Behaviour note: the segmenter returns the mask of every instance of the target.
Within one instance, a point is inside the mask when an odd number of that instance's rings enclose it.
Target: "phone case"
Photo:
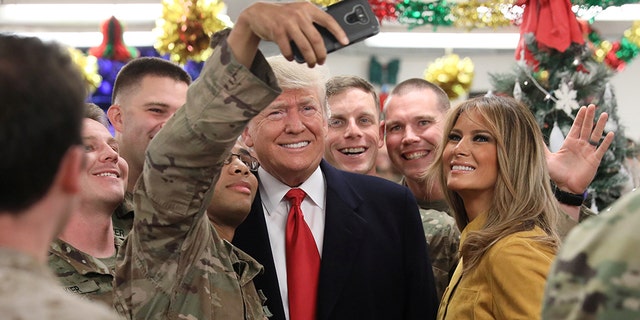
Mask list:
[[[350,41],[349,45],[356,43],[379,33],[380,25],[367,0],[343,0],[327,7],[326,12],[332,16],[340,25],[347,35]],[[316,27],[322,36],[328,53],[335,51],[343,47],[331,33],[323,27],[316,24]],[[295,60],[303,64],[304,59],[293,41],[291,43]]]

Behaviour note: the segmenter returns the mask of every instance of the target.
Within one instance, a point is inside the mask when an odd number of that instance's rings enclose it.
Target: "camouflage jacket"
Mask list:
[[[113,306],[113,277],[115,270],[115,256],[102,259],[96,258],[77,249],[71,245],[60,239],[55,239],[50,246],[48,258],[48,263],[49,267],[62,285],[66,291],[78,294],[94,301],[99,301],[111,307]],[[116,238],[116,250],[122,242]]]
[[[460,241],[460,231],[450,211],[448,204],[442,200],[431,201],[422,199],[416,199],[420,209],[420,214],[427,243],[436,287],[436,291],[438,299],[442,299],[443,294],[449,283],[454,270],[458,262],[458,253]],[[407,187],[404,176],[399,183]]]
[[[263,56],[259,52],[249,71],[234,59],[226,43],[227,30],[213,35],[212,46],[216,47],[199,77],[189,88],[187,101],[165,125],[149,144],[143,171],[134,191],[134,207],[135,213],[133,227],[118,255],[115,284],[116,308],[130,319],[265,319],[262,303],[252,280],[263,268],[248,256],[220,239],[207,218],[205,211],[211,198],[211,192],[224,161],[248,121],[280,94],[274,75]]]
[[[123,241],[126,236],[130,231],[132,229],[134,213],[133,208],[133,196],[130,192],[126,192],[124,201],[120,204],[114,212],[112,216],[113,227],[114,231],[115,237]]]
[[[0,247],[0,318],[5,319],[40,320],[56,320],[60,319],[71,320],[83,320],[90,319],[95,320],[118,319],[117,315],[107,307],[101,304],[89,301],[78,296],[64,291],[47,266],[40,263],[30,256],[19,252]]]
[[[543,319],[610,319],[623,320],[640,318],[640,256],[638,249],[640,238],[640,190],[635,190],[626,195],[600,214],[581,223],[570,232],[560,250],[549,275],[544,300]]]
[[[445,212],[423,206],[421,202],[420,214],[427,242],[437,291],[438,299],[441,299],[444,292],[449,283],[450,275],[453,271],[458,261],[458,252],[460,241],[460,232],[456,224],[454,219]]]

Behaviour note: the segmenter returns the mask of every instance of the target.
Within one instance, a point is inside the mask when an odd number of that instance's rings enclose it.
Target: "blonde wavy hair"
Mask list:
[[[545,146],[541,132],[535,119],[527,107],[513,98],[493,96],[473,98],[462,103],[450,111],[445,124],[443,139],[437,152],[436,159],[428,171],[429,180],[441,184],[447,201],[452,209],[459,228],[463,230],[469,222],[462,198],[455,192],[448,190],[446,177],[444,172],[443,151],[448,141],[448,136],[460,115],[465,112],[475,111],[485,122],[497,145],[498,176],[494,192],[494,198],[488,213],[486,223],[480,230],[469,233],[464,243],[461,244],[460,254],[464,261],[464,273],[475,268],[484,254],[498,241],[514,233],[532,229],[538,225],[546,234],[535,239],[557,250],[560,242],[556,229],[558,218],[561,213],[551,188],[545,156]]]

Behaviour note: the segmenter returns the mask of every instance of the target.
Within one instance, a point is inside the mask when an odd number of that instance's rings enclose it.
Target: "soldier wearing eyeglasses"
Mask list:
[[[188,89],[186,103],[178,109],[150,141],[145,153],[144,166],[133,192],[134,212],[133,227],[119,253],[114,284],[116,308],[128,319],[216,319],[222,320],[265,319],[269,314],[263,308],[263,302],[252,281],[263,269],[261,265],[228,241],[234,236],[235,228],[249,214],[258,186],[257,179],[249,170],[257,168],[257,161],[245,150],[232,147],[248,121],[275,100],[281,92],[273,71],[258,48],[260,40],[271,40],[277,43],[284,55],[292,57],[289,43],[292,39],[302,51],[309,67],[325,61],[326,50],[314,23],[324,26],[346,45],[346,36],[334,19],[321,9],[308,2],[297,2],[282,4],[258,2],[243,10],[232,30],[224,30],[212,35],[212,56],[207,60],[199,77]],[[291,20],[287,25],[273,22]]]

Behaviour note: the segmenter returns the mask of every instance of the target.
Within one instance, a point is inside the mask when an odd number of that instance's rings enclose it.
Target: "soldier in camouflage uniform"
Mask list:
[[[189,87],[187,103],[177,111],[149,144],[142,174],[134,192],[135,214],[133,227],[118,255],[115,284],[115,307],[129,319],[264,319],[263,302],[251,280],[263,269],[258,263],[225,240],[229,235],[215,230],[205,213],[212,194],[211,187],[218,178],[223,165],[230,164],[234,157],[229,157],[229,150],[249,120],[278,96],[280,92],[273,73],[257,47],[263,32],[266,39],[289,45],[281,38],[302,28],[316,32],[312,20],[343,36],[336,22],[320,9],[309,3],[277,4],[257,3],[242,12],[233,30],[225,30],[215,34],[212,40],[213,54],[207,61],[199,78]],[[319,51],[317,58],[311,51],[305,54],[309,65],[326,58],[320,42],[307,43]],[[272,22],[294,17],[296,22],[286,26]],[[273,33],[279,35],[277,39],[271,38]]]
[[[365,174],[376,175],[376,160],[379,149],[384,143],[380,136],[379,100],[374,87],[364,79],[354,76],[338,76],[330,79],[326,85],[327,101],[331,111],[324,158],[335,167],[348,171]],[[419,202],[421,218],[429,251],[438,299],[440,299],[449,281],[449,272],[456,264],[460,233],[455,224],[455,220],[441,209],[447,207],[445,202],[440,200],[441,206],[434,208]],[[401,182],[405,187],[407,183]]]
[[[430,201],[418,200],[418,204],[420,208],[420,214],[427,241],[429,245],[429,250],[438,296],[441,300],[443,294],[449,283],[450,275],[458,261],[458,251],[460,240],[460,232],[453,219],[449,214],[449,208],[445,201]]]
[[[430,246],[430,251],[434,273],[436,280],[438,297],[441,298],[449,282],[450,276],[458,261],[457,251],[460,239],[460,232],[456,225],[442,194],[437,186],[428,186],[425,182],[424,173],[433,160],[433,154],[442,134],[441,122],[449,106],[448,98],[442,89],[422,79],[409,79],[398,84],[387,99],[384,107],[382,129],[385,136],[387,151],[392,163],[403,175],[401,183],[406,186],[412,191],[418,202],[427,239],[431,239]]]
[[[113,303],[113,277],[115,270],[115,256],[121,240],[115,237],[111,217],[113,212],[123,201],[127,181],[128,167],[125,161],[119,156],[117,143],[108,130],[106,116],[100,107],[89,103],[85,110],[82,134],[85,151],[85,166],[82,171],[81,188],[79,206],[72,211],[68,224],[58,237],[51,243],[48,259],[49,266],[67,291],[84,296],[89,299],[102,302],[111,307]]]
[[[588,220],[578,226],[569,234],[559,252],[548,277],[542,314],[544,319],[577,319],[581,320],[610,319],[622,320],[640,319],[640,256],[637,251],[640,240],[640,190],[636,189],[623,197],[598,216]]]
[[[130,170],[125,200],[122,204],[113,214],[113,224],[116,236],[122,240],[128,234],[132,227],[134,215],[133,208],[133,189],[142,171],[146,149],[149,142],[172,115],[185,103],[187,90],[191,80],[189,74],[177,64],[157,57],[141,57],[130,61],[119,71],[115,81],[112,96],[112,103],[107,112],[115,132],[115,138],[119,144],[122,157],[128,162]]]
[[[0,319],[43,320],[63,319],[70,320],[94,319],[98,320],[117,319],[116,315],[103,305],[84,300],[77,296],[64,292],[46,265],[48,245],[65,226],[71,211],[76,207],[81,185],[84,153],[81,144],[81,131],[86,88],[77,67],[69,57],[66,49],[54,44],[46,44],[35,38],[23,38],[0,33],[0,143],[3,149],[0,165],[3,170],[0,186]]]

